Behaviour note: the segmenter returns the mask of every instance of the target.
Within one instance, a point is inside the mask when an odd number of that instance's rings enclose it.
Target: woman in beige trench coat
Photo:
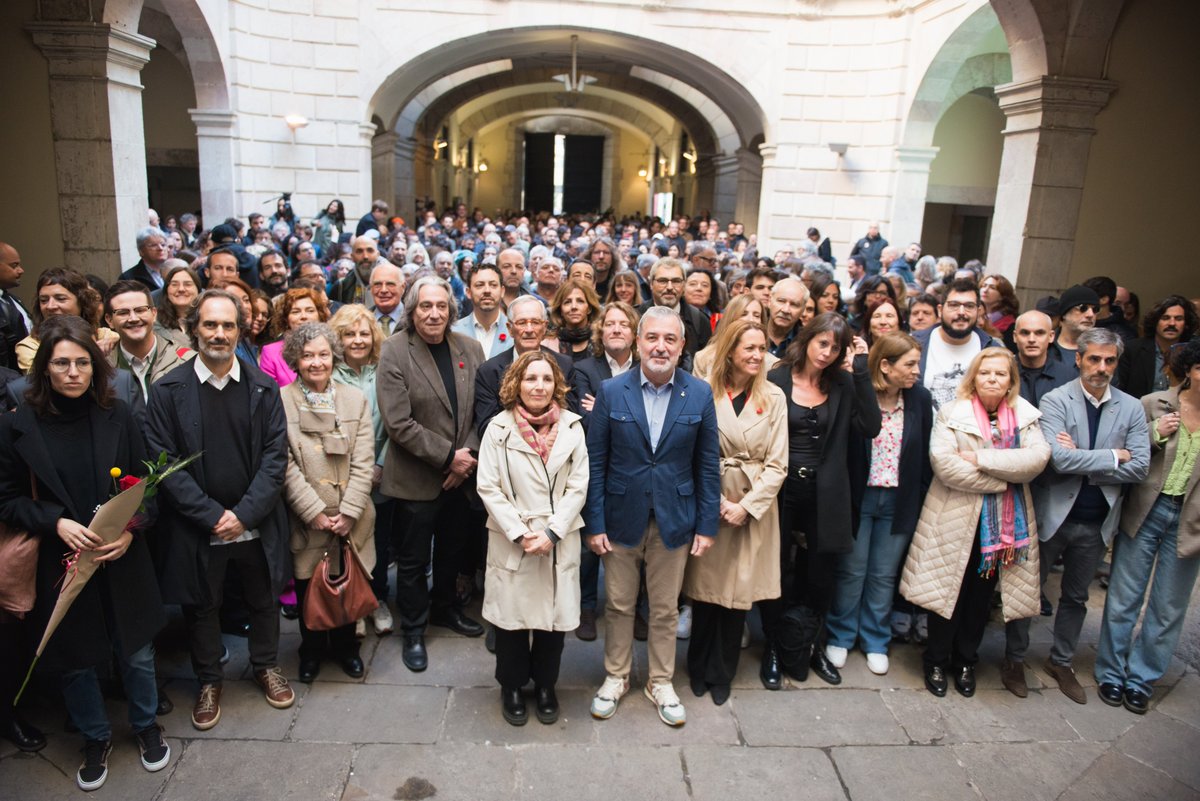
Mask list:
[[[283,352],[284,360],[300,379],[280,389],[287,422],[289,449],[284,495],[289,511],[297,599],[301,611],[313,573],[327,551],[334,560],[333,573],[341,573],[339,537],[349,537],[368,574],[374,566],[374,509],[371,498],[374,457],[374,438],[370,407],[364,395],[355,388],[332,383],[333,362],[341,353],[341,341],[325,323],[307,323],[288,333]],[[357,679],[365,673],[353,624],[327,632],[308,629],[301,614],[300,681],[312,682],[319,671],[321,659],[328,651],[338,659],[345,674]]]
[[[732,680],[736,672],[746,612],[755,601],[780,597],[779,521],[778,494],[787,474],[788,450],[785,397],[779,388],[765,380],[766,334],[760,324],[744,319],[729,319],[721,322],[712,349],[712,366],[708,378],[714,394],[720,442],[721,466],[720,529],[709,554],[688,561],[682,592],[693,601],[693,621],[687,656],[691,687],[697,698],[710,690],[715,704],[721,705],[728,699]]]
[[[565,633],[578,627],[580,604],[579,580],[581,512],[587,496],[588,457],[581,417],[566,409],[567,382],[553,357],[540,350],[518,356],[503,377],[498,395],[504,410],[491,421],[480,445],[476,489],[488,513],[488,547],[483,616],[496,630],[496,677],[501,687],[502,714],[511,725],[524,725],[528,715],[521,688],[532,678],[535,686],[537,719],[546,725],[557,721],[558,704],[555,692]]]

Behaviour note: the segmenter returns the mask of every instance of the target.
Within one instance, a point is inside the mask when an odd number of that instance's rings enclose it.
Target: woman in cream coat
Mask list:
[[[930,458],[934,474],[904,566],[900,590],[904,597],[930,611],[928,644],[924,656],[926,688],[936,696],[945,696],[949,667],[958,693],[968,697],[974,695],[977,653],[991,609],[992,592],[999,583],[1005,622],[1039,615],[1040,589],[1036,523],[1029,482],[1043,471],[1051,451],[1040,430],[1038,410],[1019,396],[1019,375],[1014,355],[1002,347],[989,347],[976,354],[959,386],[957,399],[940,410],[931,435]],[[991,431],[983,434],[982,417]]]
[[[504,410],[491,421],[480,445],[476,490],[488,511],[488,547],[483,617],[496,628],[496,677],[501,687],[502,714],[511,725],[524,725],[528,717],[521,689],[531,678],[535,684],[537,718],[546,725],[557,721],[558,704],[555,692],[565,633],[578,628],[580,604],[579,580],[581,512],[587,496],[588,458],[582,418],[566,409],[567,384],[554,358],[541,350],[520,355],[504,375],[498,395]]]
[[[289,454],[284,493],[290,515],[296,594],[301,611],[313,573],[328,550],[334,561],[334,575],[341,573],[339,537],[349,537],[368,574],[374,566],[374,507],[371,501],[375,446],[370,406],[360,390],[331,382],[334,359],[341,355],[341,341],[325,323],[305,323],[288,334],[283,352],[285,361],[299,379],[280,390],[287,421]],[[321,657],[331,650],[345,673],[353,678],[361,677],[364,671],[353,623],[328,632],[308,630],[301,615],[300,680],[311,683],[319,671]]]
[[[702,559],[689,558],[682,591],[693,601],[693,621],[687,656],[691,687],[697,697],[711,690],[713,702],[721,706],[728,698],[737,666],[746,612],[755,601],[780,597],[780,547],[778,495],[787,474],[786,400],[781,389],[765,380],[767,339],[763,326],[745,319],[726,319],[719,325],[712,349],[713,364],[709,378],[714,396],[720,441],[721,467],[720,529],[709,554]]]

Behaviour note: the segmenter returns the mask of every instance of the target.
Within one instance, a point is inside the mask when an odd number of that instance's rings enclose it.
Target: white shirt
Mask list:
[[[928,354],[922,379],[925,386],[931,393],[935,411],[954,400],[960,383],[973,358],[981,349],[980,340],[974,331],[959,344],[949,344],[944,340],[940,329],[935,329],[930,336]]]
[[[500,319],[499,315],[490,327],[485,328],[473,313],[470,318],[472,334],[481,347],[485,355],[485,359],[497,354],[492,353],[492,346],[495,342],[495,338],[500,329]]]
[[[143,393],[144,399],[148,400],[148,374],[157,354],[158,343],[156,335],[151,334],[154,339],[154,345],[145,358],[141,358],[134,356],[125,349],[123,345],[119,345],[121,353],[125,360],[130,366],[131,371],[138,380]]]
[[[610,368],[612,377],[616,377],[630,370],[633,364],[632,351],[628,355],[624,364],[618,364],[606,350],[605,358]]]
[[[195,372],[202,383],[208,383],[221,392],[231,380],[240,382],[240,365],[237,358],[233,358],[231,368],[223,377],[216,376],[204,363],[202,358],[197,357],[192,360]],[[239,537],[231,541],[223,540],[215,535],[210,536],[209,545],[225,545],[244,542],[259,538],[260,534],[257,529],[247,529]]]

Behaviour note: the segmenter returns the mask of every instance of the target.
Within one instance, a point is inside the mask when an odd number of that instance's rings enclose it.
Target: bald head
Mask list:
[[[0,290],[10,290],[18,287],[23,273],[20,256],[16,249],[7,243],[0,242]]]
[[[1048,348],[1054,340],[1053,322],[1047,314],[1036,310],[1023,312],[1016,320],[1013,327],[1014,341],[1017,347],[1018,357],[1022,365],[1026,367],[1037,368],[1045,365]]]

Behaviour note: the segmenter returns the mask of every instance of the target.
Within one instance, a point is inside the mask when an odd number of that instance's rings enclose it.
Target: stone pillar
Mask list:
[[[414,141],[413,162],[414,198],[413,205],[407,210],[411,214],[415,214],[417,200],[423,204],[434,197],[436,193],[433,172],[433,154],[431,144],[422,142],[418,139]]]
[[[760,197],[758,214],[757,233],[758,248],[760,253],[773,254],[784,240],[773,235],[771,220],[771,201],[778,178],[776,164],[778,149],[775,145],[761,144],[758,149],[762,157]]]
[[[723,157],[700,155],[695,164],[696,170],[695,177],[692,183],[692,205],[694,210],[692,216],[696,216],[707,210],[712,214],[716,214],[715,209],[718,204],[715,192],[715,185],[718,167],[716,166]]]
[[[148,195],[140,75],[155,44],[154,40],[106,24],[86,23],[32,22],[26,28],[48,62],[51,122],[64,246],[64,266],[110,280],[137,261],[136,231],[147,224]]]
[[[890,230],[887,237],[892,244],[903,249],[909,242],[919,242],[921,237],[931,164],[939,149],[935,147],[901,146],[896,148],[898,170],[890,217]]]
[[[763,158],[747,149],[741,147],[734,153],[737,161],[736,180],[736,194],[732,219],[717,219],[725,224],[734,221],[744,223],[747,234],[757,233],[756,227],[759,217],[759,208],[763,177]]]
[[[374,199],[383,199],[394,212],[397,208],[398,160],[399,133],[394,132],[386,132],[372,137],[372,166],[371,170],[372,180],[371,193]]]
[[[204,227],[210,228],[226,218],[237,213],[234,154],[236,113],[227,109],[189,109],[189,114],[197,130],[198,155],[201,187],[201,205]]]
[[[397,137],[394,144],[392,157],[393,165],[393,192],[394,202],[392,206],[393,214],[403,217],[408,223],[414,215],[416,193],[414,163],[417,146],[415,140]]]
[[[1067,283],[1095,119],[1117,85],[1110,81],[1046,76],[1035,80],[996,87],[996,95],[1007,119],[988,257],[988,268],[1000,271],[1014,283],[1024,308],[1041,296],[1059,292]]]
[[[369,212],[373,200],[372,193],[375,188],[373,184],[373,140],[378,132],[374,123],[360,123],[358,127],[360,144],[358,150],[358,175],[362,177],[357,183],[357,202],[350,208],[357,208],[356,216],[361,216]]]

